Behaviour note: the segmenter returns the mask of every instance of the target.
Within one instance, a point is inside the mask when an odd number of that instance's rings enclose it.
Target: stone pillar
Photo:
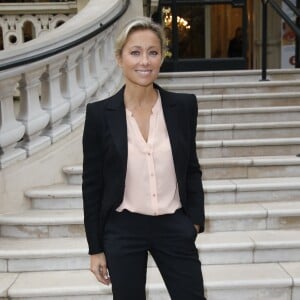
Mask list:
[[[42,95],[41,100],[42,108],[47,111],[50,117],[49,123],[46,129],[43,134],[51,138],[52,143],[70,133],[71,129],[70,125],[61,123],[62,119],[66,116],[69,111],[70,105],[63,96],[60,87],[61,73],[60,69],[61,69],[66,59],[64,59],[52,62],[47,66],[46,72],[42,75],[41,79],[42,83]]]
[[[26,151],[23,149],[16,148],[18,141],[22,139],[24,135],[25,131],[25,126],[20,122],[16,121],[15,113],[14,108],[14,102],[13,97],[16,91],[16,86],[20,78],[19,76],[11,78],[7,78],[0,81],[0,88],[1,92],[0,97],[0,168],[3,168],[12,163],[21,159],[26,158]]]
[[[82,51],[81,49],[76,51],[69,54],[62,70],[62,79],[61,83],[62,93],[63,97],[70,103],[70,108],[69,112],[65,118],[66,123],[70,125],[72,129],[73,129],[80,125],[84,117],[82,113],[78,112],[78,108],[79,108],[86,98],[86,94],[84,89],[79,86],[77,75],[78,69],[78,61]]]
[[[40,87],[41,85],[40,78],[45,69],[41,68],[36,70],[27,72],[23,74],[19,85],[20,95],[20,111],[19,115],[17,119],[23,123],[25,127],[25,135],[23,140],[19,146],[23,148],[27,151],[27,155],[29,156],[38,151],[45,148],[51,144],[51,139],[46,136],[39,136],[43,129],[44,130],[47,125],[49,121],[49,116],[47,112],[41,109],[40,100]]]
[[[95,45],[95,40],[94,40],[85,44],[83,48],[83,51],[79,59],[79,84],[81,88],[85,90],[86,94],[86,98],[90,98],[93,94],[94,95],[97,90],[98,84],[97,80],[91,75],[91,70],[90,65],[96,63],[93,61],[91,61],[91,51],[92,49]]]
[[[108,70],[106,65],[105,62],[105,49],[104,44],[105,46],[106,33],[105,33],[98,37],[97,37],[95,46],[94,50],[91,54],[95,63],[94,64],[94,70],[98,83],[98,89],[96,95],[96,99],[103,99],[109,96],[108,90],[106,89],[105,84],[107,80],[107,74]]]

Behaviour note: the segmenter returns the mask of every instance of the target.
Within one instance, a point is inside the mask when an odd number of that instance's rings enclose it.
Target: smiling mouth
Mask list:
[[[136,70],[136,72],[137,72],[145,74],[151,73],[151,70]]]

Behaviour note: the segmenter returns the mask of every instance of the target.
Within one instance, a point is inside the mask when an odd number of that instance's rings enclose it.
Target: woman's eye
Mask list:
[[[150,55],[153,56],[157,56],[158,54],[158,52],[156,51],[150,51]]]
[[[134,56],[138,56],[140,54],[139,51],[131,51],[130,54]]]

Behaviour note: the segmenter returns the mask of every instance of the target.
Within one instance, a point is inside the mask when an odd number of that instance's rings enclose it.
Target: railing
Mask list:
[[[0,34],[0,51],[4,49],[5,50],[12,49],[18,47],[23,43],[27,42],[51,31],[60,26],[74,16],[73,9],[68,11],[68,13],[56,12],[53,13],[49,12],[49,8],[45,8],[45,10],[41,13],[36,13],[24,14],[23,8],[20,8],[20,13],[12,14],[14,13],[0,15],[0,26],[2,30]],[[26,29],[30,29],[27,33]],[[26,6],[28,11],[30,9]],[[0,10],[1,12],[1,5]]]
[[[68,134],[83,123],[86,104],[95,98],[100,99],[108,96],[118,87],[121,81],[121,74],[116,66],[113,53],[113,42],[119,19],[127,9],[130,0],[90,0],[84,9],[62,26],[47,34],[10,51],[2,50],[0,60],[0,169],[5,167],[16,161],[24,159],[54,143]]]
[[[262,60],[261,81],[265,81],[269,79],[267,79],[267,36],[268,28],[267,30],[268,18],[268,7],[272,7],[277,14],[283,19],[284,19],[294,32],[296,36],[296,42],[295,61],[296,59],[295,67],[300,69],[300,0],[297,0],[296,6],[289,0],[282,0],[282,3],[284,3],[295,13],[296,17],[296,22],[293,21],[282,9],[280,5],[274,0],[261,0],[262,4]]]

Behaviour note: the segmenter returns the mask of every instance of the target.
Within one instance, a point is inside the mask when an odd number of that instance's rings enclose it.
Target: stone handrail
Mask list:
[[[96,98],[102,99],[114,92],[121,82],[121,75],[116,65],[114,57],[113,44],[115,33],[128,16],[128,13],[112,25],[96,36],[76,46],[62,52],[56,50],[91,33],[102,24],[107,23],[121,11],[127,1],[121,0],[90,0],[84,9],[62,26],[42,36],[15,49],[1,51],[0,60],[0,66],[5,65],[51,51],[55,54],[41,60],[0,71],[0,170],[17,161],[23,160],[63,138],[83,123],[86,104]]]

